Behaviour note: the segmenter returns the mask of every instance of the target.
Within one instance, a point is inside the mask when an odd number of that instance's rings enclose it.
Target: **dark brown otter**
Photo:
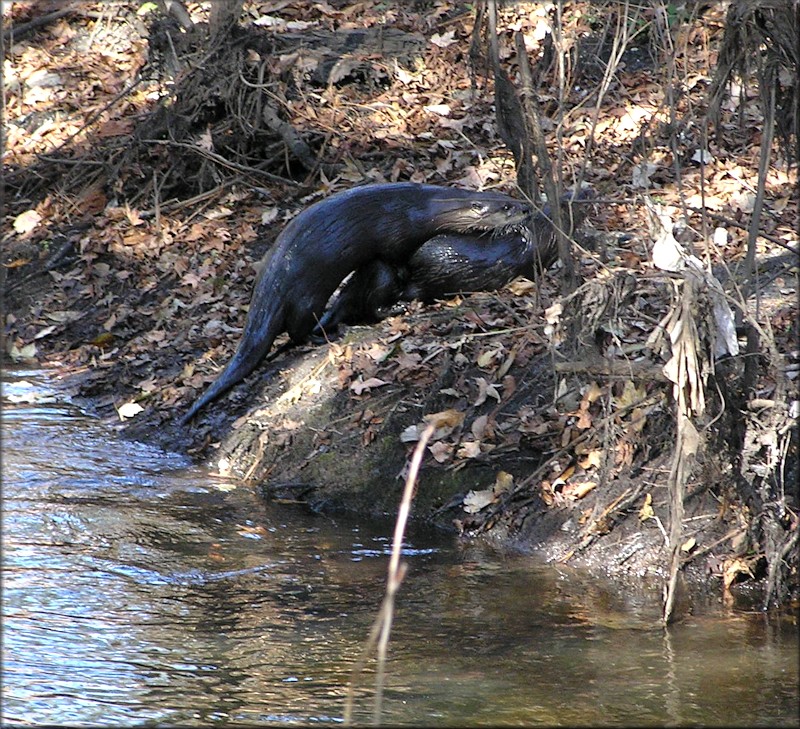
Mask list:
[[[355,272],[332,301],[314,333],[334,331],[339,324],[371,323],[379,319],[378,310],[390,306],[400,300],[420,300],[427,303],[458,293],[496,290],[520,275],[533,279],[537,273],[549,267],[557,258],[557,237],[546,208],[545,212],[533,216],[523,225],[498,233],[438,235],[422,245],[404,265],[392,265],[380,260],[373,261]],[[574,206],[570,232],[582,222],[584,215]],[[589,197],[588,193],[582,193],[578,198]]]
[[[502,194],[412,183],[365,185],[338,193],[308,207],[290,222],[279,235],[255,285],[241,341],[232,358],[220,375],[181,419],[182,424],[189,421],[199,410],[250,374],[268,352],[277,336],[285,330],[294,342],[304,341],[314,329],[331,295],[348,274],[378,259],[396,267],[405,263],[421,244],[440,233],[502,230],[525,219],[531,211],[529,205]]]

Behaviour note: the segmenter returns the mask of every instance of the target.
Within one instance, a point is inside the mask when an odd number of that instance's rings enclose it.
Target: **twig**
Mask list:
[[[525,114],[525,121],[532,138],[540,169],[544,188],[551,205],[551,217],[557,235],[559,256],[562,266],[562,293],[567,294],[575,290],[576,284],[575,264],[573,259],[570,240],[564,231],[561,208],[558,203],[560,196],[557,177],[554,172],[542,130],[541,117],[522,31],[516,31],[514,36],[516,51],[522,86],[521,90],[522,104]]]
[[[376,693],[373,715],[373,724],[377,726],[380,722],[385,671],[386,651],[394,613],[394,599],[407,570],[407,565],[400,562],[403,540],[420,464],[427,444],[436,428],[435,422],[430,422],[423,431],[413,454],[396,521],[385,596],[378,615],[371,629],[367,643],[352,673],[347,693],[344,716],[344,724],[349,727],[352,723],[355,680],[362,670],[367,656],[373,647],[377,645],[377,660]]]
[[[554,362],[554,370],[559,373],[579,373],[596,376],[617,377],[623,377],[666,382],[670,380],[663,374],[663,367],[647,361],[643,362],[600,359]]]
[[[172,140],[146,139],[142,139],[141,142],[145,143],[166,145],[189,149],[206,158],[224,167],[251,175],[259,175],[270,181],[288,185],[298,187],[299,183],[289,179],[252,167],[233,162],[218,154],[194,144]]]
[[[681,559],[681,566],[684,566],[694,560],[708,553],[720,544],[728,540],[736,537],[747,532],[747,527],[740,527],[732,530],[710,543],[686,556]]]

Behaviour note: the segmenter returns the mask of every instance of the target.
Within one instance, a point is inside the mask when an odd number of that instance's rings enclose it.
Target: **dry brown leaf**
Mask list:
[[[723,579],[724,589],[728,590],[733,583],[742,575],[752,578],[754,577],[753,568],[755,559],[738,558],[726,559],[723,564]]]
[[[451,460],[455,446],[451,443],[447,443],[443,441],[437,441],[428,446],[428,448],[435,460],[439,463],[444,463]]]
[[[513,475],[510,474],[504,471],[499,471],[495,479],[494,490],[498,495],[511,489],[513,485]]]
[[[461,444],[456,454],[458,458],[464,459],[475,458],[481,454],[480,443],[479,441],[468,441]]]
[[[454,409],[449,409],[439,412],[423,416],[423,421],[427,423],[431,423],[438,429],[450,428],[451,430],[463,423],[465,417],[465,413]]]
[[[477,416],[470,427],[472,433],[476,440],[481,440],[485,437],[488,421],[488,415],[483,415]]]
[[[603,451],[600,449],[592,449],[586,453],[585,457],[578,460],[578,464],[582,469],[587,470],[593,467],[599,467],[602,463]]]
[[[488,396],[495,398],[498,402],[502,401],[497,388],[498,386],[494,384],[490,384],[484,377],[477,377],[475,380],[479,389],[479,393],[473,404],[476,407],[482,405],[486,400]]]

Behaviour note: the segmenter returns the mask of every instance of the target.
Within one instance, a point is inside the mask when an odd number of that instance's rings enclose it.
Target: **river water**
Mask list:
[[[329,725],[342,723],[347,685],[382,598],[392,525],[311,514],[298,506],[265,503],[245,487],[223,481],[179,456],[122,440],[102,424],[57,401],[41,372],[5,373],[2,433],[3,518],[2,725]],[[666,632],[659,627],[659,586],[621,591],[599,581],[519,557],[501,557],[485,547],[461,544],[452,537],[411,531],[404,554],[409,570],[399,595],[387,666],[382,719],[385,724],[417,726],[518,725],[639,725],[798,726],[798,638],[796,617],[709,604]],[[356,683],[355,720],[361,724],[372,721],[375,665],[370,661]]]

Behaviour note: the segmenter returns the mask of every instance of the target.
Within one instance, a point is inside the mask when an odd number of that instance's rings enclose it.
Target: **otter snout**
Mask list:
[[[463,200],[457,201],[450,201],[452,208],[445,210],[440,210],[438,216],[439,228],[453,230],[459,232],[486,231],[505,228],[525,221],[532,213],[530,205],[526,202],[514,199],[503,195],[487,194],[488,195],[472,198],[466,206]],[[440,201],[440,207],[448,206],[446,201]]]

